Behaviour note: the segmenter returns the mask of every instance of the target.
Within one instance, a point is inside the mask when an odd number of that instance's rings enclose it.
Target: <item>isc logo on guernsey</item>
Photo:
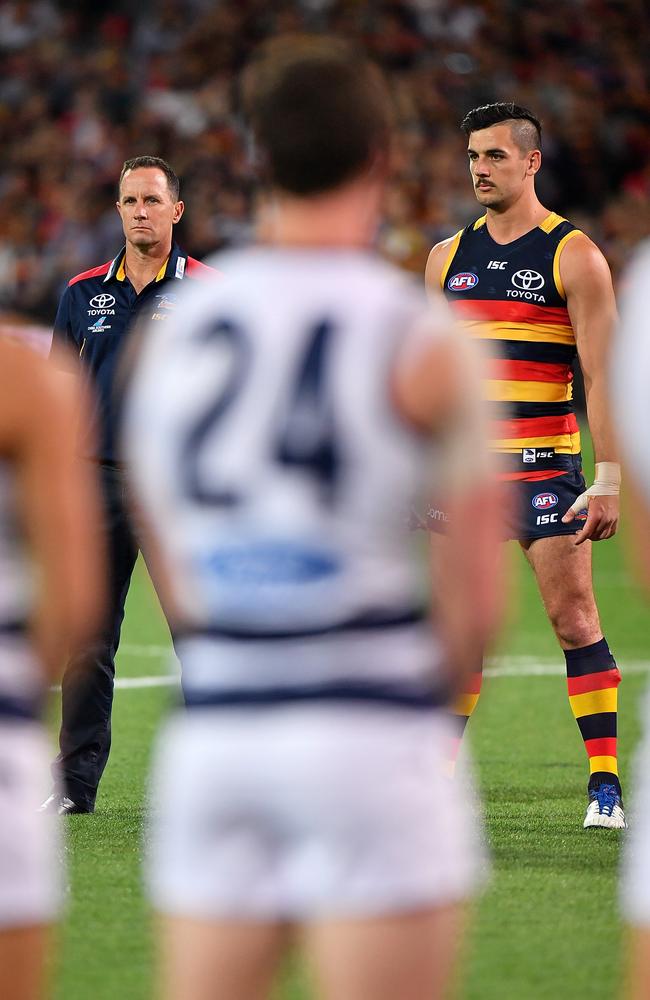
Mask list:
[[[479,280],[478,276],[471,272],[464,272],[453,275],[448,281],[447,286],[451,291],[463,291],[470,290],[478,284]]]

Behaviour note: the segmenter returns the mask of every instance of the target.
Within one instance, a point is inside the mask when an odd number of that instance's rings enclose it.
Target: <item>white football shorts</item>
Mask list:
[[[487,871],[477,804],[463,775],[451,780],[444,771],[453,729],[445,714],[379,707],[295,705],[289,707],[237,710],[197,709],[174,717],[160,734],[152,779],[149,848],[147,866],[151,898],[158,912],[197,919],[309,920],[363,917],[441,906],[470,897]]]
[[[50,773],[51,749],[47,736],[40,725],[34,722],[2,720],[0,727],[0,930],[49,923],[58,916],[62,904],[63,861],[59,838],[60,822],[58,817],[39,813],[38,808],[51,791],[52,781]]]

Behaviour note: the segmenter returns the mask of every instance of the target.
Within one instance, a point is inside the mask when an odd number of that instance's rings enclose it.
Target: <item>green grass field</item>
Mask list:
[[[483,795],[493,862],[493,879],[476,908],[460,975],[460,997],[464,1000],[609,1000],[617,996],[623,947],[616,901],[619,834],[582,829],[587,769],[581,741],[567,701],[563,659],[544,616],[530,573],[513,545],[515,609],[498,651],[499,664],[513,669],[486,681],[481,701],[469,732]],[[62,928],[56,975],[56,1000],[145,1000],[152,996],[152,938],[149,917],[139,884],[147,760],[157,723],[173,695],[173,688],[152,687],[116,690],[113,729],[113,748],[94,815],[68,818],[71,886],[67,918]],[[625,676],[620,689],[620,757],[623,782],[638,735],[637,702],[647,680],[642,662],[648,657],[648,613],[635,592],[624,565],[620,540],[595,546],[595,581],[605,632]],[[122,678],[163,675],[169,637],[145,574],[139,566],[130,595],[117,674]],[[304,1000],[308,996],[301,969],[291,963],[278,996],[282,1000]],[[532,661],[558,667],[556,675],[529,675]]]

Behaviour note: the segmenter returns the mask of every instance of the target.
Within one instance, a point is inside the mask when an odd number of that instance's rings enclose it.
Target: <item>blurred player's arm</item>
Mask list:
[[[584,234],[578,234],[566,243],[560,256],[560,275],[576,340],[578,354],[584,379],[588,421],[593,442],[596,466],[595,483],[580,496],[563,517],[563,522],[571,521],[579,510],[587,508],[588,514],[585,524],[575,537],[575,543],[579,544],[588,539],[595,541],[609,538],[616,532],[619,514],[620,467],[607,404],[607,359],[611,336],[616,320],[616,305],[609,266],[600,250]]]
[[[640,247],[627,267],[621,281],[621,317],[612,340],[612,350],[608,361],[609,383],[609,403],[621,455],[625,485],[624,508],[631,526],[625,539],[629,560],[637,576],[650,595],[650,453],[646,428],[650,419],[650,396],[648,392],[648,379],[650,375],[650,315],[647,302],[647,292],[650,281],[650,241]]]
[[[0,453],[13,461],[17,474],[20,513],[38,573],[36,603],[32,625],[34,640],[48,674],[55,677],[62,669],[66,658],[92,638],[100,623],[104,592],[104,566],[96,521],[99,516],[98,498],[91,465],[76,456],[72,427],[83,405],[73,379],[63,382],[47,363],[26,349],[0,342],[0,364],[4,384],[0,414]]]
[[[133,524],[137,526],[137,533],[145,562],[164,615],[173,635],[175,628],[182,624],[186,624],[187,615],[183,615],[179,607],[173,574],[158,540],[158,536],[144,510],[143,506],[138,498],[136,486],[132,483],[129,499],[129,512]]]
[[[498,626],[502,611],[503,589],[499,527],[502,517],[496,483],[491,471],[480,393],[477,355],[461,331],[454,330],[447,336],[420,343],[398,361],[393,384],[396,404],[401,413],[416,426],[430,431],[440,443],[443,455],[439,476],[440,480],[442,505],[449,516],[448,529],[439,547],[439,583],[435,595],[435,603],[443,636],[447,644],[453,675],[450,680],[454,688],[461,689],[466,678],[480,661]]]
[[[626,487],[624,501],[624,507],[626,518],[629,522],[630,529],[626,534],[626,550],[629,563],[633,569],[637,579],[644,587],[648,595],[650,595],[650,506],[641,487],[637,484],[634,469],[624,463],[624,467]]]

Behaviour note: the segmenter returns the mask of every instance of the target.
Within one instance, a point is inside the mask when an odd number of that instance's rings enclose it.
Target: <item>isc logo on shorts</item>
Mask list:
[[[547,510],[556,506],[559,501],[557,496],[551,492],[544,492],[536,495],[532,498],[532,507],[538,510]]]
[[[459,292],[469,290],[476,286],[478,284],[479,280],[478,276],[472,272],[463,272],[454,275],[448,280],[447,285],[448,289]]]

